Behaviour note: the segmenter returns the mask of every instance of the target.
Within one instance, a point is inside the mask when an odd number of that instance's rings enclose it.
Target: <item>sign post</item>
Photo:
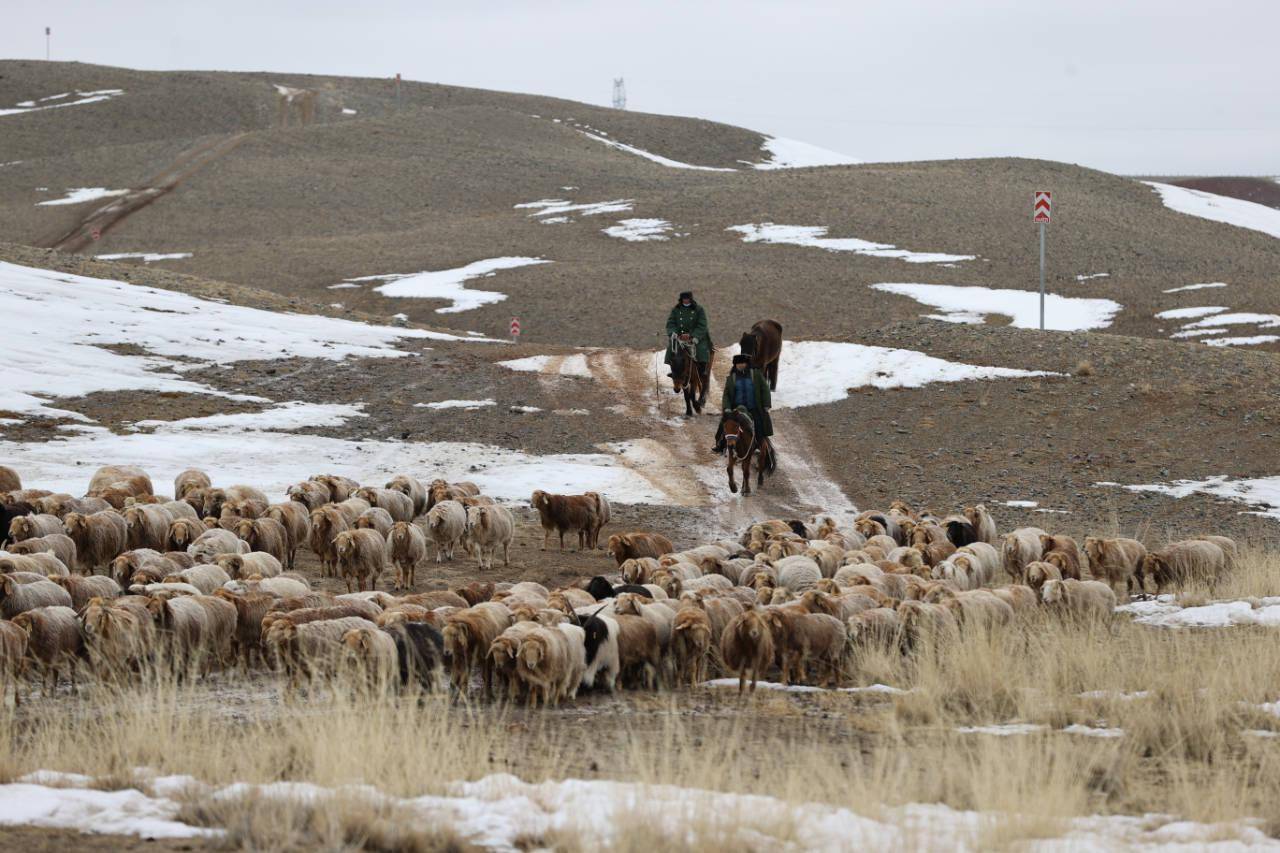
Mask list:
[[[514,343],[521,333],[521,326],[518,318],[512,318],[510,325],[510,334]]]
[[[1045,255],[1046,225],[1051,221],[1051,191],[1035,191],[1033,201],[1033,222],[1039,224],[1040,252],[1039,290],[1040,296],[1039,309],[1039,328],[1044,331],[1045,325]]]

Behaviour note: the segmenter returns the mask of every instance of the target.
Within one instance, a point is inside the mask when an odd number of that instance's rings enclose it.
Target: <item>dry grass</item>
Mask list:
[[[741,701],[729,690],[626,696],[627,714],[568,715],[452,703],[445,697],[370,694],[329,685],[286,702],[272,681],[258,679],[263,700],[229,707],[217,693],[238,679],[181,681],[157,672],[119,689],[102,685],[0,712],[0,777],[8,779],[39,768],[89,774],[108,786],[133,784],[138,766],[212,783],[305,781],[328,787],[368,783],[397,798],[446,793],[450,783],[507,771],[527,780],[591,777],[773,796],[789,802],[826,802],[873,817],[906,803],[940,803],[990,814],[975,842],[988,848],[1060,833],[1064,819],[1085,814],[1165,812],[1204,822],[1255,816],[1280,829],[1280,754],[1271,742],[1244,734],[1249,729],[1280,729],[1280,720],[1255,706],[1278,699],[1280,650],[1274,632],[1254,627],[1200,632],[1154,629],[1118,618],[1111,632],[1066,626],[1045,613],[996,633],[973,632],[934,647],[923,645],[911,658],[871,651],[857,658],[854,677],[911,689],[891,701],[863,695],[761,693]],[[244,797],[212,802],[192,797],[185,818],[230,829],[234,845],[264,849],[464,849],[466,842],[436,828],[420,827],[392,808],[343,794],[332,809]],[[1235,572],[1212,592],[1217,597],[1261,596],[1278,592],[1280,556],[1246,548]],[[673,846],[641,811],[614,850]],[[955,727],[1010,721],[1044,724],[1048,731],[1009,737],[958,734]],[[724,847],[730,830],[713,822],[692,829],[676,846]],[[1124,729],[1122,739],[1079,737],[1055,731],[1073,723]],[[591,847],[589,837],[541,839],[565,847]],[[794,830],[772,825],[766,834],[786,840]]]

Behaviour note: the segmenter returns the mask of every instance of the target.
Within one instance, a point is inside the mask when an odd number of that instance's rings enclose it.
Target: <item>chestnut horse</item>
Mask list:
[[[772,391],[776,391],[777,385],[778,368],[783,341],[781,324],[774,320],[761,320],[754,324],[749,331],[742,336],[740,343],[740,351],[751,358],[751,368],[764,371]]]
[[[685,417],[692,417],[695,410],[701,415],[705,399],[706,391],[703,385],[701,372],[696,361],[696,347],[691,343],[682,342],[672,335],[671,345],[672,351],[671,371],[673,378],[674,393],[683,393],[686,406]]]
[[[757,439],[751,418],[739,411],[725,413],[721,418],[728,459],[727,470],[731,492],[736,494],[738,489],[735,477],[735,466],[740,464],[742,468],[744,497],[751,495],[751,465],[753,456],[757,457],[757,487],[762,487],[765,475],[776,471],[776,454],[767,438]]]

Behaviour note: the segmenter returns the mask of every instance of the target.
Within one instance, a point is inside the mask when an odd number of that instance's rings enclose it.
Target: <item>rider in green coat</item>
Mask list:
[[[748,356],[740,354],[733,357],[733,367],[726,379],[722,397],[722,413],[728,413],[739,407],[746,408],[750,413],[758,438],[768,438],[774,434],[769,410],[771,406],[771,394],[769,384],[762,371],[752,368]],[[722,422],[716,434],[716,442],[712,452],[722,453],[725,447]]]
[[[712,343],[705,309],[695,301],[691,291],[685,291],[679,294],[677,303],[671,310],[666,325],[666,333],[669,341],[673,336],[682,341],[692,341],[696,348],[696,360],[702,380],[703,391],[700,402],[705,402],[706,390],[709,383],[709,369],[712,350]],[[671,366],[673,354],[672,347],[667,345],[664,362]]]

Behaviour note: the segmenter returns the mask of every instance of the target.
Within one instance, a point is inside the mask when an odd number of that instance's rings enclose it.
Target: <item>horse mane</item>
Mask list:
[[[744,413],[734,410],[723,414],[723,421],[733,421],[743,431],[748,435],[754,436],[755,432],[754,426],[751,421],[750,417]]]

